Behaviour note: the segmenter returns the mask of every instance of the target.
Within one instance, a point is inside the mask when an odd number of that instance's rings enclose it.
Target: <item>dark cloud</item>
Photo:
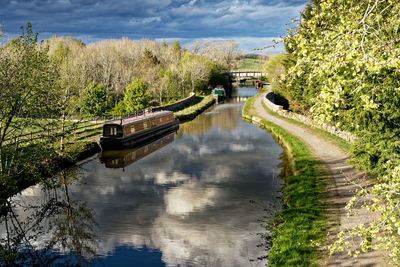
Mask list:
[[[300,11],[304,6],[307,0],[273,0],[269,1],[255,0],[189,0],[148,0],[144,1],[130,0],[111,1],[99,0],[1,0],[0,21],[4,32],[12,36],[19,34],[19,28],[28,22],[32,23],[35,31],[45,35],[62,35],[66,34],[83,37],[85,42],[106,38],[118,38],[125,36],[135,39],[144,37],[153,39],[158,38],[183,38],[187,39],[218,38],[230,39],[256,37],[275,37],[285,34],[287,26],[291,19],[299,16]]]

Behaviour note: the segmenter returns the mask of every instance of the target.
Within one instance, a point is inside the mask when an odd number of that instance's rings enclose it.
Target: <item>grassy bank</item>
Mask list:
[[[245,104],[243,110],[243,117],[250,120],[255,124],[269,131],[285,150],[292,162],[292,175],[285,178],[285,184],[282,191],[284,208],[277,213],[273,221],[273,226],[272,245],[268,257],[270,266],[312,266],[318,264],[319,249],[324,240],[324,235],[327,224],[324,205],[321,194],[325,189],[326,184],[321,169],[321,163],[312,157],[311,153],[307,146],[301,142],[298,138],[293,136],[274,124],[256,117],[251,114],[254,98],[250,98]]]
[[[198,100],[195,104],[184,109],[176,112],[174,113],[176,118],[177,118],[181,121],[185,121],[194,119],[195,117],[203,112],[215,103],[215,99],[210,95],[204,97],[202,96],[197,96]]]

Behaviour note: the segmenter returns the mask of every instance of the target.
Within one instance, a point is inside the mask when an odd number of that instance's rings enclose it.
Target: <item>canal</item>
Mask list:
[[[245,98],[256,93],[255,88],[238,88],[232,100],[215,106],[191,121],[181,124],[178,132],[170,134],[143,147],[120,152],[105,152],[88,159],[72,169],[65,170],[45,184],[32,186],[10,200],[13,207],[7,215],[2,217],[0,227],[1,247],[15,252],[19,263],[45,265],[144,266],[265,266],[268,246],[262,221],[281,206],[280,191],[283,182],[278,178],[281,168],[282,149],[267,132],[241,119],[241,111]]]

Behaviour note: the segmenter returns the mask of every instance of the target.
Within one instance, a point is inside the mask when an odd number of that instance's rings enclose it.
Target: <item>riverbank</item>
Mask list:
[[[347,255],[347,252],[336,252],[330,257],[328,257],[328,244],[337,239],[337,233],[350,228],[361,223],[368,223],[374,218],[374,214],[361,208],[361,203],[354,208],[357,215],[347,216],[346,204],[351,199],[359,184],[367,184],[371,182],[363,172],[356,170],[345,162],[351,157],[340,147],[347,148],[348,144],[341,146],[338,144],[344,142],[331,137],[329,133],[321,134],[323,131],[312,128],[275,115],[265,109],[262,102],[267,92],[261,92],[256,98],[252,107],[252,114],[278,126],[290,134],[297,138],[310,149],[311,154],[327,167],[324,174],[327,187],[325,192],[318,192],[322,202],[327,204],[326,209],[327,226],[326,231],[326,239],[318,249],[322,254],[319,264],[325,266],[385,266],[384,252],[381,250],[369,251],[360,255],[356,259]]]
[[[305,145],[297,138],[290,134],[280,127],[257,116],[252,109],[256,96],[247,100],[243,109],[243,117],[258,126],[267,130],[284,149],[290,162],[290,167],[289,176],[284,179],[285,184],[282,191],[283,197],[283,209],[276,214],[272,224],[273,231],[272,238],[272,246],[268,255],[269,262],[269,266],[311,266],[317,264],[319,252],[318,250],[323,241],[325,230],[327,226],[325,214],[325,206],[319,193],[326,191],[326,182],[320,167],[321,163],[313,157],[309,148]]]
[[[209,96],[200,96],[197,98],[203,98],[194,105],[188,107],[180,111],[174,112],[176,118],[178,118],[181,122],[191,120],[206,110],[214,104],[215,104],[215,100],[212,95],[207,95]]]

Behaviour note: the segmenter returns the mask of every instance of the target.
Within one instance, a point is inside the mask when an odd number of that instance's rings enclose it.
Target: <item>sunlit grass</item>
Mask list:
[[[180,111],[174,113],[176,117],[185,117],[190,116],[196,114],[200,112],[211,103],[215,101],[212,95],[207,95],[209,96],[198,96],[198,98],[202,98],[197,104],[190,106]]]
[[[241,59],[237,62],[237,66],[236,69],[245,70],[259,70],[260,66],[260,61],[259,59],[247,58],[243,58],[245,59]]]

